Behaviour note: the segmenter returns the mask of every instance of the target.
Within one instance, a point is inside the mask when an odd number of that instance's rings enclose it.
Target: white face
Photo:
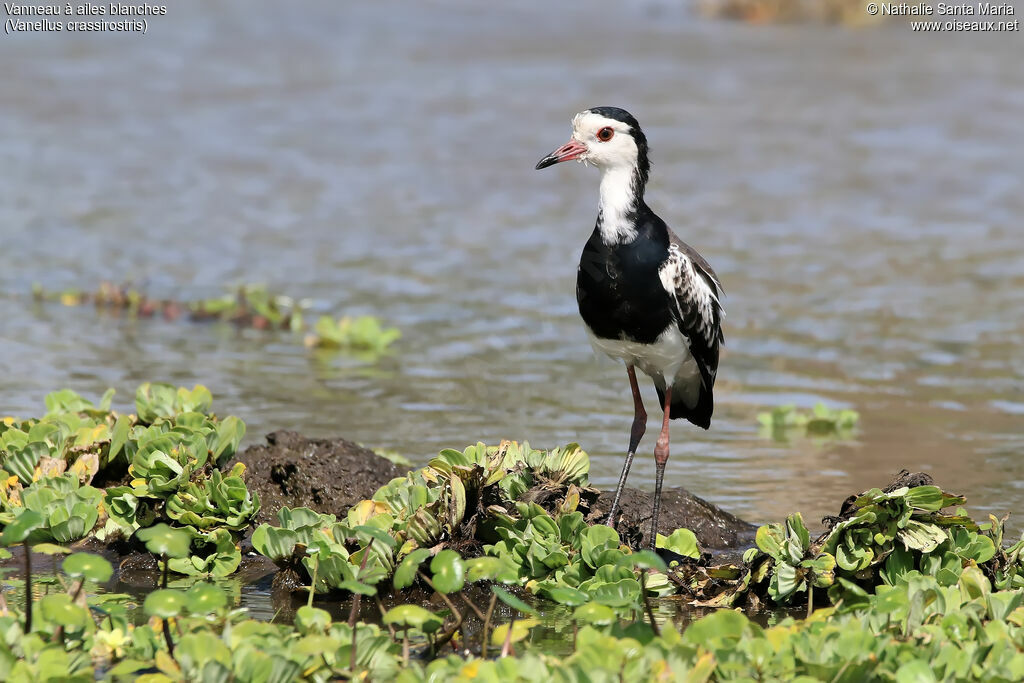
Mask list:
[[[631,169],[637,163],[638,149],[632,135],[630,135],[631,127],[627,124],[617,120],[604,117],[589,110],[586,110],[575,115],[572,122],[573,129],[572,138],[586,146],[587,151],[578,158],[586,163],[592,163],[602,169],[623,168]]]

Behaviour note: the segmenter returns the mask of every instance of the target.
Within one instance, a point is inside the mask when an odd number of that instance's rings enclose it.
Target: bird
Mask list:
[[[636,377],[637,368],[652,379],[664,416],[654,451],[656,475],[650,538],[650,548],[655,549],[665,468],[669,457],[669,420],[682,418],[703,429],[709,429],[714,408],[713,392],[724,335],[722,329],[724,289],[708,261],[689,245],[682,241],[644,201],[650,168],[648,141],[637,120],[626,110],[615,107],[593,107],[573,116],[571,139],[536,163],[537,170],[572,160],[597,167],[601,172],[598,213],[594,229],[583,249],[577,273],[576,295],[580,315],[595,351],[624,362],[635,408],[627,453],[606,524],[614,528],[620,500],[636,450],[646,430],[647,416]]]

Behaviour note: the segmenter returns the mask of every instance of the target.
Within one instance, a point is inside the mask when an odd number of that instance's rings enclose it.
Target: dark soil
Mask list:
[[[257,521],[276,523],[276,512],[283,506],[307,506],[319,512],[343,516],[351,505],[371,497],[376,490],[394,478],[405,475],[407,468],[400,468],[369,450],[343,439],[310,439],[291,431],[277,431],[266,436],[267,444],[250,447],[235,458],[246,465],[245,481],[250,490],[259,493],[262,506]],[[660,518],[660,532],[667,534],[679,527],[691,528],[703,547],[718,549],[748,545],[753,538],[756,527],[681,488],[664,490]],[[617,527],[625,540],[635,547],[647,547],[653,499],[652,492],[628,488],[622,494],[620,520]],[[610,506],[611,492],[602,492],[591,507],[590,519],[603,522]]]
[[[659,533],[667,535],[678,528],[687,528],[694,532],[702,548],[721,549],[744,547],[752,544],[757,527],[682,488],[663,489],[659,520]],[[632,547],[647,547],[649,543],[650,527],[653,505],[653,493],[628,487],[623,491],[620,501],[620,514],[616,527],[621,537]],[[606,491],[601,493],[593,507],[600,511],[594,520],[603,522],[607,516],[614,493]]]
[[[277,524],[276,513],[282,507],[308,507],[320,513],[334,514],[342,519],[350,507],[362,500],[370,498],[377,489],[397,477],[404,476],[407,470],[399,467],[370,450],[344,439],[311,439],[292,431],[280,430],[267,435],[265,445],[251,446],[236,456],[227,468],[240,461],[247,467],[244,477],[247,487],[259,495],[262,508],[255,522]]]

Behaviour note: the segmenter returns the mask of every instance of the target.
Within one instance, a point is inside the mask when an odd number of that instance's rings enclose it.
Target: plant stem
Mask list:
[[[84,585],[84,579],[80,579],[74,584],[74,588],[70,596],[73,604],[78,598]],[[64,641],[64,625],[58,625],[54,633],[55,638],[59,640],[63,645]]]
[[[423,572],[418,572],[421,578],[445,603],[451,611],[455,620],[455,625],[453,633],[461,628],[465,619],[462,614],[451,600],[445,594],[438,591],[431,580]],[[462,639],[465,640],[465,635],[463,632]]]
[[[173,659],[174,655],[174,646],[170,631],[170,619],[162,619],[162,628],[166,645],[168,649],[169,654]]]
[[[376,604],[377,604],[379,612],[383,620],[386,611],[382,602],[379,595],[375,595]],[[393,640],[395,638],[396,632],[394,626],[390,624],[386,624],[390,635]]]
[[[351,608],[348,622],[350,627],[354,628],[356,623],[359,609],[361,595],[358,593],[353,593],[353,602]],[[357,576],[357,580],[365,569],[369,555],[369,552],[375,539],[371,537],[370,540],[364,550],[364,555],[361,561]]]
[[[461,613],[454,604],[445,594],[440,592],[435,588],[433,583],[426,575],[419,571],[419,575],[424,582],[441,598],[452,612],[455,619],[461,623],[463,619]]]
[[[24,542],[25,558],[25,635],[30,634],[32,629],[32,595],[31,572],[31,549],[27,540]]]
[[[808,588],[808,604],[806,617],[810,618],[813,612],[813,601],[814,597],[813,592],[814,587],[813,583],[809,583]]]
[[[84,579],[79,579],[75,585],[74,590],[71,596],[71,601],[75,602],[79,596],[84,585]]]
[[[352,606],[350,611],[349,620],[349,625],[352,631],[352,638],[350,654],[350,675],[354,677],[357,659],[357,646],[356,642],[357,626],[357,619],[359,612],[361,594],[354,592]],[[365,569],[372,545],[375,539],[371,537],[364,550],[364,555],[361,561],[357,578],[362,575],[362,573]]]
[[[466,597],[462,591],[460,591],[459,596],[466,605],[470,607],[481,621],[483,621],[485,617],[482,611],[467,597]]]
[[[319,555],[318,553],[313,556],[315,557],[311,584],[307,601],[307,606],[311,607],[313,603],[317,578],[319,562]]]
[[[655,636],[660,637],[660,629],[655,620],[649,598],[646,592],[646,570],[641,570],[640,575],[641,594],[647,614],[654,632]]]
[[[163,553],[162,556],[164,565],[163,570],[162,585],[161,588],[166,589],[168,585],[168,577],[169,573],[168,558],[166,553]]]
[[[497,600],[497,594],[493,592],[491,598],[484,620],[482,639],[481,657],[486,659],[489,639],[488,634],[490,623]]]
[[[509,655],[511,648],[511,642],[514,625],[516,618],[514,611],[513,615],[508,625],[508,629],[501,653],[501,657],[503,658]]]
[[[409,644],[408,627],[403,630],[403,666],[408,668],[409,660]]]
[[[351,678],[355,678],[355,672],[357,657],[357,625],[353,624],[351,628],[352,633],[351,642],[349,670]]]

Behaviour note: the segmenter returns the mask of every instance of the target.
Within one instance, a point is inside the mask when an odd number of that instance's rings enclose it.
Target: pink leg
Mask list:
[[[669,457],[669,433],[671,398],[672,386],[667,386],[664,393],[664,415],[662,428],[657,441],[654,452],[656,463],[656,484],[650,541],[651,550],[655,548],[656,538],[658,531],[658,523],[664,471]]]

